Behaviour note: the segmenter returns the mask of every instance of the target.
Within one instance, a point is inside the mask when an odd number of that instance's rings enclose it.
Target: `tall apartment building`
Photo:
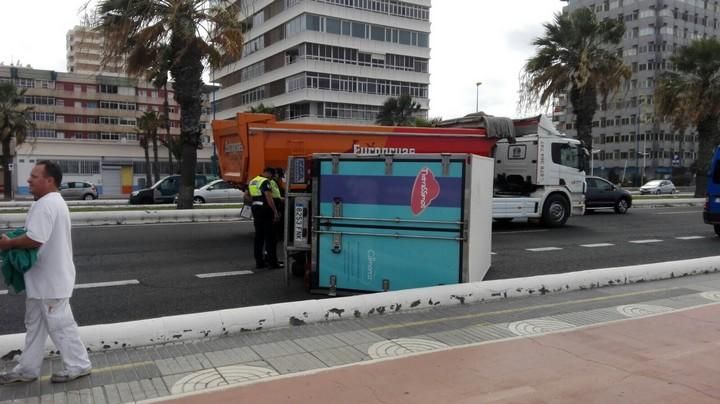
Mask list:
[[[22,101],[24,105],[32,106],[31,117],[36,126],[26,141],[17,148],[13,163],[13,183],[16,194],[30,194],[26,182],[32,167],[37,161],[45,159],[58,161],[63,169],[66,181],[89,181],[95,183],[100,193],[112,195],[126,194],[137,188],[145,186],[145,165],[144,152],[138,141],[137,118],[148,110],[163,114],[164,92],[143,81],[122,77],[68,73],[9,66],[0,66],[0,81],[12,81],[18,88],[27,89]],[[202,138],[204,148],[198,151],[198,172],[211,173],[211,148],[209,131]],[[180,132],[179,109],[170,91],[169,95],[171,135],[178,136]],[[168,150],[160,145],[159,156],[163,174],[169,173]],[[209,102],[206,94],[203,121],[208,122]]]
[[[562,0],[569,2],[564,10],[569,12],[581,7],[589,7],[595,11],[599,18],[619,19],[625,22],[626,32],[618,50],[625,62],[632,70],[632,78],[619,90],[596,113],[593,125],[594,173],[606,177],[616,175],[630,179],[673,178],[680,182],[689,181],[692,175],[688,169],[696,159],[698,148],[697,134],[693,127],[681,133],[654,116],[654,90],[660,74],[672,68],[670,57],[674,50],[697,38],[716,37],[720,32],[720,7],[717,0]],[[562,96],[556,105],[554,119],[570,134],[574,134],[574,116],[566,98]]]
[[[104,42],[102,34],[91,30],[83,26],[76,26],[67,32],[66,37],[67,71],[71,73],[94,75],[115,76],[125,76],[124,69],[124,60],[118,59],[111,63],[107,63],[103,67],[103,46]]]
[[[418,114],[426,117],[429,103],[428,91],[430,50],[429,45],[430,24],[429,19],[430,0],[250,0],[244,2],[243,19],[246,29],[242,58],[212,73],[212,80],[221,85],[216,104],[218,119],[229,118],[260,104],[275,107],[280,118],[316,122],[374,123],[381,105],[389,98],[407,94],[422,106]]]

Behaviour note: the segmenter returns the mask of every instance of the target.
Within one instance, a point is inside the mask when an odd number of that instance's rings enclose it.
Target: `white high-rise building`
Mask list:
[[[570,12],[582,7],[588,7],[595,11],[599,19],[610,18],[624,21],[626,28],[625,35],[616,50],[632,72],[632,77],[604,103],[599,102],[599,108],[595,115],[592,132],[594,153],[593,166],[594,174],[621,179],[638,181],[659,178],[671,178],[682,185],[692,178],[691,168],[697,157],[698,149],[697,131],[692,126],[683,132],[675,130],[671,124],[655,116],[655,87],[662,73],[673,70],[670,58],[677,49],[699,38],[717,38],[720,33],[720,5],[718,0],[564,0],[568,2],[565,11]],[[567,97],[560,97],[553,114],[561,130],[575,135],[575,118]]]
[[[408,94],[421,106],[418,116],[426,117],[429,104],[428,86],[430,77],[428,68],[430,56],[429,40],[430,28],[429,16],[430,0],[249,0],[244,3],[245,42],[242,58],[212,73],[210,78],[223,87],[216,95],[217,119],[229,118],[260,104],[273,107],[280,118],[314,122],[373,123],[381,106],[388,98]]]

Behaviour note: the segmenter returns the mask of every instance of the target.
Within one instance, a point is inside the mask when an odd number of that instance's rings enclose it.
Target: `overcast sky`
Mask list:
[[[559,12],[565,3],[560,0],[513,0],[501,1],[479,0],[434,0],[431,11],[431,56],[430,117],[454,118],[476,111],[476,82],[483,82],[479,88],[479,109],[493,115],[514,117],[518,116],[517,110],[519,74],[526,60],[534,51],[530,41],[542,34],[542,23],[551,21],[554,13]],[[5,17],[0,25],[0,60],[7,65],[12,60],[41,69],[66,71],[65,33],[81,21],[80,9],[87,0],[34,0],[12,1],[5,0],[0,3],[0,10]]]

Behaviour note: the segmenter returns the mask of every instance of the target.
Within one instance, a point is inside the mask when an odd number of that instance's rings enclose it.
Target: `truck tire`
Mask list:
[[[552,194],[546,200],[543,208],[542,221],[545,226],[552,227],[558,227],[563,226],[570,216],[570,212],[568,203],[564,197],[558,194]]]

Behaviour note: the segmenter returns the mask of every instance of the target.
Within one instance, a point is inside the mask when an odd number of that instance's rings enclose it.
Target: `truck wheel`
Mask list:
[[[720,236],[720,226],[719,224],[715,224],[714,226],[714,230],[716,234],[716,235]]]
[[[565,224],[570,215],[568,204],[562,196],[556,194],[548,197],[543,208],[542,220],[544,225],[551,227],[559,227]]]
[[[627,199],[623,198],[620,198],[615,204],[614,209],[616,213],[621,214],[625,214],[628,210],[629,208]]]

